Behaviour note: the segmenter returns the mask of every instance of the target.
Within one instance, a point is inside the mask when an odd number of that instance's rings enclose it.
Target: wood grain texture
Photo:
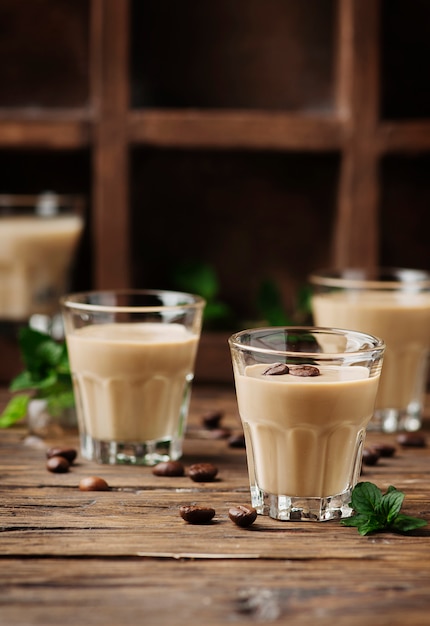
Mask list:
[[[94,143],[93,166],[94,170],[93,203],[93,218],[94,284],[100,289],[125,288],[129,286],[130,276],[128,191],[128,147],[126,143],[125,125],[128,96],[127,70],[128,66],[128,40],[127,31],[129,15],[129,2],[118,2],[118,0],[97,0],[93,3],[92,84],[91,92],[94,104],[98,111],[97,122],[94,129]]]
[[[423,626],[428,623],[430,564],[429,527],[405,536],[383,533],[361,538],[355,529],[342,527],[337,523],[279,522],[260,516],[248,530],[235,526],[227,516],[230,505],[249,503],[245,450],[230,448],[225,440],[214,440],[202,426],[202,416],[209,410],[223,411],[222,425],[236,432],[240,431],[233,386],[194,386],[183,462],[186,468],[195,461],[210,461],[219,467],[218,479],[211,483],[195,483],[187,476],[172,478],[154,476],[149,467],[103,466],[79,459],[67,474],[50,474],[45,468],[45,449],[53,443],[77,446],[76,433],[66,431],[60,440],[32,443],[24,426],[0,432],[0,625],[101,624],[135,624],[138,620],[153,625],[201,623],[205,625],[259,623],[330,624],[402,626]],[[395,456],[365,469],[363,476],[385,490],[391,483],[406,493],[403,512],[430,520],[430,448],[397,448]],[[212,523],[201,526],[188,525],[177,513],[180,505],[194,502],[215,507],[216,514]],[[110,486],[109,492],[80,492],[78,486],[80,478],[90,475],[104,476]],[[395,443],[395,435],[368,433],[368,442]],[[0,392],[0,406],[7,402],[8,392]],[[426,418],[424,432],[429,442],[430,428]]]
[[[63,150],[77,149],[88,147],[90,143],[91,131],[90,123],[84,120],[74,119],[60,118],[47,120],[42,118],[29,116],[18,118],[8,118],[4,116],[0,120],[0,147],[9,149],[36,148]]]
[[[339,178],[337,217],[334,224],[333,262],[335,266],[357,266],[372,267],[378,263],[379,243],[378,220],[379,192],[377,152],[375,148],[374,136],[377,128],[379,112],[379,53],[378,40],[380,24],[380,0],[341,0],[339,4],[338,25],[338,40],[339,44],[337,95],[339,111],[347,127]]]
[[[128,125],[129,142],[151,146],[178,148],[209,148],[238,149],[327,151],[340,149],[344,138],[343,122],[330,114],[314,114],[306,116],[302,114],[260,111],[232,110],[214,111],[193,110],[183,111],[179,110],[163,111],[149,109],[144,112],[137,111],[130,114]]]

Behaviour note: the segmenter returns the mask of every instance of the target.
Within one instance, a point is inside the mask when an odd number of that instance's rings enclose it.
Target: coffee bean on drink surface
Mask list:
[[[79,484],[79,489],[82,491],[106,491],[110,489],[107,483],[103,478],[95,476],[90,476],[88,477],[82,478]]]
[[[188,474],[191,479],[196,482],[210,482],[214,480],[218,472],[218,468],[214,465],[210,463],[206,462],[202,462],[191,465],[188,470]]]
[[[55,456],[59,456],[65,458],[71,464],[74,462],[77,456],[77,451],[73,448],[54,447],[47,450],[46,455],[48,459]]]
[[[179,461],[166,461],[159,463],[152,468],[152,473],[157,476],[175,477],[184,476],[184,465]]]
[[[67,459],[63,457],[59,456],[51,456],[47,461],[46,468],[47,466],[48,471],[55,473],[64,473],[68,472],[69,468],[69,463]]]
[[[317,367],[310,365],[299,365],[295,366],[290,366],[289,373],[294,376],[307,377],[314,377],[320,375],[320,371]]]
[[[186,521],[191,524],[205,524],[210,522],[213,518],[215,514],[215,510],[211,507],[206,507],[195,505],[182,505],[179,510],[180,516]]]
[[[397,436],[397,442],[401,445],[405,447],[426,447],[426,442],[425,438],[422,434],[413,432],[407,433],[402,433]]]
[[[244,528],[250,526],[254,522],[257,517],[257,513],[256,509],[250,506],[240,505],[236,505],[238,506],[231,507],[228,512],[230,519],[237,525]]]
[[[273,364],[263,371],[262,375],[269,376],[289,374],[289,366],[284,363],[273,363]]]

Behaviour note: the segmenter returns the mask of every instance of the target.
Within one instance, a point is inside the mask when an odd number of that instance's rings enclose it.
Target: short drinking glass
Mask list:
[[[71,294],[61,300],[70,364],[74,386],[83,457],[102,463],[129,463],[153,465],[161,461],[179,459],[182,454],[182,446],[205,301],[198,296],[177,292],[161,291],[126,290]]]
[[[375,412],[368,429],[389,432],[418,430],[421,426],[427,381],[428,363],[430,351],[430,273],[420,270],[388,268],[377,268],[372,270],[353,269],[318,271],[311,275],[313,320],[316,325],[333,326],[367,332],[382,338],[386,345],[383,370],[376,402]]]
[[[344,330],[304,327],[274,327],[245,330],[234,335],[229,340],[233,365],[238,406],[244,430],[252,504],[260,514],[267,513],[275,519],[320,521],[350,516],[352,512],[349,506],[352,490],[359,477],[367,423],[372,417],[383,358],[384,344],[380,339],[366,334]]]

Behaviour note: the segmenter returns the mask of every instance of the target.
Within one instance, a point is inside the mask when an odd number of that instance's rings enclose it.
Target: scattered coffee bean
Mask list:
[[[106,491],[110,489],[107,483],[103,478],[94,476],[82,478],[79,484],[79,489],[82,491]]]
[[[211,507],[206,507],[194,505],[182,505],[179,510],[180,516],[186,521],[191,524],[205,524],[210,522],[213,518],[215,514],[215,510]]]
[[[231,430],[228,428],[217,428],[215,429],[211,429],[207,434],[207,438],[216,440],[219,439],[226,439],[230,437],[231,435]]]
[[[245,447],[245,437],[243,433],[237,433],[228,438],[228,446],[232,448],[244,449]]]
[[[48,459],[55,456],[59,456],[65,458],[71,464],[74,462],[77,456],[77,451],[73,448],[54,447],[47,450],[46,455]]]
[[[218,428],[223,417],[224,413],[219,410],[214,410],[206,413],[202,416],[202,423],[204,427],[210,430]]]
[[[312,377],[320,375],[320,371],[317,367],[310,365],[300,365],[296,366],[290,366],[290,374],[294,376],[307,377]]]
[[[394,456],[396,449],[396,447],[392,445],[383,443],[378,443],[376,444],[372,444],[371,448],[375,450],[379,453],[380,457],[384,457],[386,458]]]
[[[281,375],[288,374],[289,372],[289,366],[284,363],[275,363],[273,364],[263,371],[262,375]]]
[[[375,449],[371,448],[365,448],[363,449],[362,460],[363,464],[370,466],[372,466],[376,465],[378,461],[380,456],[379,454]]]
[[[397,436],[397,442],[401,445],[405,447],[426,447],[426,442],[425,437],[419,433],[412,432],[408,433],[402,433]]]
[[[48,471],[55,473],[64,473],[68,472],[69,468],[69,463],[67,459],[63,457],[59,456],[51,456],[47,461],[46,468],[47,466]]]
[[[218,468],[214,465],[210,463],[197,463],[190,466],[188,470],[188,474],[191,479],[196,482],[210,482],[214,480],[218,472]]]
[[[230,519],[237,525],[241,527],[249,527],[254,522],[257,517],[257,513],[256,509],[250,506],[240,505],[236,505],[238,506],[231,507],[228,512]]]
[[[175,477],[184,475],[184,465],[179,461],[167,461],[165,462],[161,462],[156,465],[152,468],[152,474],[159,476],[166,476]]]

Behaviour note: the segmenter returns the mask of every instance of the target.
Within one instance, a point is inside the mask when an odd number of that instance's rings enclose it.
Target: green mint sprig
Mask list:
[[[28,404],[31,398],[35,397],[45,399],[50,413],[54,416],[60,415],[63,410],[74,406],[74,395],[67,350],[65,342],[57,342],[48,335],[35,330],[30,327],[23,327],[19,334],[19,346],[25,369],[12,380],[9,390],[18,394],[13,396],[0,416],[0,428],[7,428],[26,416]]]
[[[385,494],[374,484],[370,482],[360,482],[353,488],[350,505],[356,513],[352,517],[341,520],[343,526],[356,527],[360,535],[365,535],[379,531],[388,531],[400,533],[405,533],[427,525],[427,521],[422,519],[400,514],[405,494],[390,485]]]

